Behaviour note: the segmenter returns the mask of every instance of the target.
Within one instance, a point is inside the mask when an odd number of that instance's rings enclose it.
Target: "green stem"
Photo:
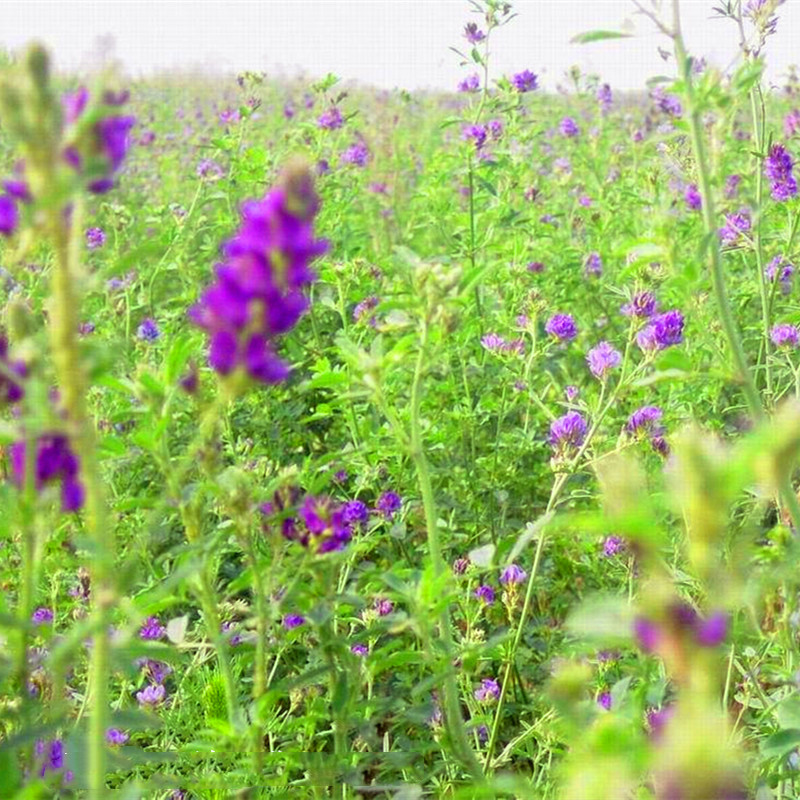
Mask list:
[[[93,614],[94,619],[89,688],[91,710],[88,743],[88,797],[92,800],[104,800],[108,793],[105,782],[106,768],[106,733],[109,707],[108,684],[110,665],[110,645],[107,620],[109,613],[116,604],[116,592],[114,579],[115,543],[107,518],[103,485],[97,458],[94,426],[90,418],[87,406],[88,383],[77,340],[79,299],[76,289],[78,256],[80,244],[82,203],[77,201],[73,210],[71,223],[72,237],[57,206],[51,208],[48,217],[48,225],[55,252],[55,263],[51,278],[52,308],[50,332],[52,351],[71,440],[80,459],[81,477],[85,492],[85,527],[92,546],[91,559]]]
[[[732,312],[725,283],[720,248],[716,233],[716,212],[703,135],[701,113],[695,99],[690,64],[681,32],[679,0],[673,0],[673,36],[676,60],[681,70],[685,85],[689,109],[689,120],[693,149],[698,169],[703,215],[713,289],[720,318],[751,415],[757,421],[763,420],[765,416],[763,405],[747,363],[738,328]],[[791,516],[795,529],[800,530],[800,504],[791,485],[791,481],[788,476],[781,493],[785,505]]]
[[[429,553],[433,567],[435,577],[439,578],[444,574],[446,567],[442,554],[437,522],[437,515],[428,462],[424,451],[420,418],[424,371],[428,340],[428,322],[426,318],[422,323],[422,333],[419,352],[416,363],[411,391],[410,424],[410,444],[411,454],[416,470],[423,504]],[[443,687],[445,725],[457,759],[476,780],[481,776],[481,768],[469,741],[460,705],[458,688],[452,666],[453,646],[449,610],[444,608],[440,617],[440,634],[448,664]]]

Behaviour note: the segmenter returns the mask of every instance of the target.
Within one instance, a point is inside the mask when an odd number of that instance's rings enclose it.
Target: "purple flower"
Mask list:
[[[606,710],[610,710],[612,705],[612,697],[610,692],[603,692],[597,696],[597,704],[602,708]]]
[[[299,542],[305,547],[311,547],[320,554],[337,550],[342,550],[352,537],[352,530],[345,518],[344,508],[336,505],[328,498],[307,495],[298,511],[298,516],[305,528],[302,532],[293,526],[287,536],[288,529],[284,528],[284,535]]]
[[[780,202],[785,201],[797,194],[797,183],[792,173],[794,160],[782,144],[773,144],[764,163],[764,174],[771,183],[771,195],[773,199]]]
[[[333,130],[341,128],[344,123],[343,117],[338,107],[333,106],[321,114],[318,119],[317,122],[318,127],[327,130]]]
[[[106,740],[109,745],[118,746],[125,744],[129,739],[129,735],[121,730],[114,728],[109,728],[106,732]]]
[[[543,272],[545,265],[541,262],[532,261],[527,263],[526,268],[528,272],[535,274],[539,274]]]
[[[464,36],[470,44],[477,44],[481,42],[485,39],[485,33],[481,30],[480,30],[475,22],[470,22],[465,25],[464,32]]]
[[[571,385],[565,386],[565,396],[567,401],[571,403],[577,398],[579,394],[579,390],[577,386]]]
[[[379,297],[372,295],[359,302],[355,307],[353,311],[353,321],[357,323],[363,321],[374,327],[377,324],[375,316],[371,312],[379,303]]]
[[[157,616],[150,616],[145,621],[140,629],[139,633],[140,639],[152,641],[163,639],[167,633],[166,629],[161,623]]]
[[[519,93],[526,93],[538,89],[538,79],[536,75],[529,70],[526,69],[511,76],[511,83],[514,89]]]
[[[497,140],[502,136],[503,132],[503,124],[501,120],[497,119],[491,119],[487,124],[488,131],[492,139]]]
[[[243,641],[243,635],[238,631],[238,627],[234,621],[223,621],[220,627],[221,633],[225,634],[231,647],[235,647]]]
[[[490,333],[485,335],[481,339],[481,345],[487,350],[491,352],[498,352],[503,350],[507,345],[507,341],[502,337],[495,333]]]
[[[660,434],[663,430],[659,423],[663,415],[662,409],[656,406],[648,406],[641,407],[633,412],[626,423],[625,430],[632,435],[636,435],[644,432],[648,434],[656,433]]]
[[[580,132],[578,125],[572,117],[564,117],[559,124],[559,130],[562,136],[569,138],[573,138],[578,136]]]
[[[472,141],[476,150],[480,150],[486,142],[487,136],[487,131],[486,127],[480,124],[473,124],[462,127],[462,139],[465,141]]]
[[[308,305],[303,289],[316,278],[310,267],[310,261],[327,251],[327,243],[313,237],[313,220],[319,205],[310,176],[306,171],[294,169],[284,174],[282,184],[271,190],[263,200],[245,202],[242,212],[242,224],[235,237],[223,246],[224,262],[216,266],[216,280],[189,311],[190,319],[209,334],[209,363],[219,374],[226,376],[238,368],[244,369],[253,379],[266,383],[278,383],[286,379],[290,369],[273,351],[274,338],[293,328]]]
[[[32,202],[33,198],[27,182],[21,179],[10,179],[2,182],[2,185],[8,195],[16,200],[24,203],[28,203]]]
[[[224,172],[222,167],[215,161],[211,159],[206,158],[199,160],[196,170],[196,175],[202,179],[217,180],[223,177]]]
[[[683,339],[684,318],[680,311],[673,309],[652,318],[650,322],[637,336],[637,343],[643,351],[651,351],[662,350],[670,346],[681,343]]]
[[[723,642],[727,634],[728,622],[728,617],[724,612],[718,611],[711,614],[703,620],[698,618],[695,624],[695,637],[697,642],[700,646],[712,648],[717,646]]]
[[[784,131],[787,138],[796,135],[800,130],[800,110],[794,109],[784,117]]]
[[[240,119],[240,113],[238,109],[225,109],[218,114],[219,121],[223,124],[226,124],[238,122]]]
[[[283,622],[284,628],[287,630],[291,630],[305,624],[305,619],[302,615],[296,614],[289,614],[284,617]]]
[[[376,504],[376,510],[382,514],[388,520],[392,520],[395,513],[399,511],[402,505],[402,499],[398,494],[392,491],[385,491],[379,498]]]
[[[359,141],[346,148],[342,155],[342,159],[343,163],[365,168],[370,158],[370,152],[365,142]]]
[[[702,206],[702,199],[696,184],[688,184],[685,189],[684,197],[687,207],[693,210],[699,210]]]
[[[599,277],[602,275],[602,270],[603,266],[601,257],[597,252],[593,252],[588,255],[584,264],[584,273],[586,276]]]
[[[565,175],[571,174],[572,170],[571,163],[569,159],[565,157],[557,157],[553,163],[553,168],[555,172]]]
[[[480,585],[475,590],[474,595],[486,605],[492,605],[495,601],[495,590],[489,585]]]
[[[625,549],[625,542],[621,537],[614,535],[608,535],[603,542],[603,552],[604,556],[609,558],[614,556],[621,552]]]
[[[392,601],[386,598],[375,598],[373,604],[375,610],[379,616],[386,616],[392,613],[394,609]]]
[[[48,743],[42,739],[35,741],[34,751],[38,764],[38,776],[43,779],[48,772],[57,772],[64,768],[64,757],[65,753],[63,743],[61,739],[54,739]],[[71,773],[67,771],[64,775],[64,780],[67,784],[72,780]]]
[[[613,97],[611,87],[607,82],[599,86],[596,91],[595,96],[602,109],[603,113],[607,113],[610,109],[613,102]]]
[[[580,413],[572,411],[553,421],[550,428],[549,444],[557,451],[577,450],[583,443],[587,430],[587,425]]]
[[[32,620],[35,625],[42,625],[51,624],[54,619],[54,615],[51,609],[44,607],[40,607],[35,610],[32,615]]]
[[[365,503],[359,500],[352,500],[347,502],[343,506],[343,517],[346,524],[355,524],[362,525],[366,524],[369,518],[369,510]]]
[[[800,330],[797,326],[790,324],[777,324],[771,329],[770,336],[771,340],[776,347],[790,349],[796,349],[800,343]]]
[[[477,73],[473,73],[459,82],[457,88],[460,93],[468,93],[477,92],[480,87],[480,80]]]
[[[732,200],[738,194],[738,190],[741,182],[741,176],[737,174],[727,176],[724,188],[725,197]]]
[[[462,557],[455,560],[452,567],[455,575],[461,575],[465,574],[471,563],[468,557]]]
[[[16,204],[11,196],[3,194],[0,198],[0,234],[7,236],[11,236],[16,229],[19,221],[19,213]]]
[[[527,572],[517,565],[512,563],[504,568],[500,576],[500,581],[501,585],[514,585],[523,583],[527,578]]]
[[[777,279],[779,280],[782,294],[786,295],[790,293],[791,289],[791,283],[794,272],[794,266],[790,263],[782,256],[775,256],[765,268],[764,273],[768,281],[773,282]]]
[[[85,235],[88,249],[93,250],[102,247],[106,240],[106,235],[102,228],[96,227],[87,229]]]
[[[635,293],[630,302],[621,307],[621,312],[623,315],[643,318],[651,317],[656,312],[657,306],[657,302],[655,297],[649,290]]]
[[[136,693],[136,697],[137,701],[141,707],[154,709],[164,703],[166,696],[166,692],[165,687],[161,684],[150,684],[142,690]]]
[[[545,325],[546,332],[560,341],[572,341],[577,335],[577,327],[573,317],[569,314],[558,313],[552,316]]]
[[[61,434],[45,434],[40,436],[36,444],[35,485],[37,491],[41,491],[45,484],[57,481],[61,483],[61,509],[66,512],[78,511],[82,506],[84,499],[84,488],[79,479],[79,459],[72,451],[67,437]],[[9,447],[12,470],[17,485],[22,486],[25,478],[26,470],[26,441],[19,441]]]
[[[64,116],[64,120],[67,125],[73,124],[82,114],[88,102],[89,96],[88,90],[84,87],[80,87],[73,92],[68,92],[63,95],[61,99],[61,103]]]
[[[24,361],[18,360],[13,361],[9,359],[9,344],[7,338],[0,333],[0,363],[4,367],[4,371],[0,373],[0,402],[13,403],[17,402],[23,398],[25,393],[21,380],[14,380],[10,375],[15,375],[22,379],[27,375],[27,367]]]
[[[137,329],[137,337],[143,341],[152,342],[156,340],[160,337],[161,333],[155,321],[150,318],[145,318]]]
[[[660,110],[669,115],[679,117],[682,113],[682,107],[680,102],[676,96],[667,94],[661,86],[656,86],[652,92],[651,96]]]
[[[151,684],[162,684],[173,671],[171,666],[167,663],[152,659],[146,658],[141,658],[136,660],[135,664],[142,670],[144,675]]]
[[[368,647],[362,644],[353,644],[350,649],[353,654],[362,657],[366,657],[368,654]]]
[[[742,209],[738,212],[725,214],[725,224],[718,230],[718,234],[721,241],[726,244],[732,244],[738,241],[741,235],[747,233],[751,227],[751,221],[748,209]]]
[[[491,702],[498,699],[500,695],[500,687],[497,681],[493,679],[483,679],[479,688],[474,691],[474,696],[477,701],[484,703]]]
[[[98,175],[91,176],[87,187],[92,193],[104,193],[113,187],[113,176],[120,168],[127,154],[130,144],[130,132],[136,121],[134,116],[111,115],[98,121],[94,128],[94,137],[93,152],[101,155],[106,160],[106,166],[103,172]],[[78,169],[83,164],[82,160],[79,155]],[[74,155],[70,160],[75,167]]]
[[[589,351],[586,358],[587,363],[593,375],[598,378],[604,379],[608,371],[618,366],[621,362],[622,358],[621,353],[614,348],[611,344],[606,341],[602,341],[594,348]]]
[[[644,617],[637,617],[633,623],[633,628],[634,636],[641,649],[645,652],[653,652],[656,648],[661,638],[661,632],[656,624]]]
[[[675,711],[675,706],[668,706],[658,710],[652,710],[647,713],[647,724],[650,730],[650,736],[655,741],[659,741],[662,737],[667,724],[674,715]]]

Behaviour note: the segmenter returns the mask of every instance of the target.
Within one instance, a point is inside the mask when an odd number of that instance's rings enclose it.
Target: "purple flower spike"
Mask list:
[[[464,31],[464,35],[468,42],[474,45],[482,42],[485,38],[485,33],[481,30],[480,30],[475,22],[470,22],[465,25]]]
[[[622,360],[622,355],[610,343],[603,341],[588,352],[586,360],[593,375],[602,380],[610,370],[619,366]]]
[[[515,564],[509,564],[502,572],[500,578],[500,583],[503,585],[514,585],[523,583],[527,578],[527,573],[522,568]]]
[[[480,80],[477,73],[473,73],[459,82],[457,87],[459,92],[464,93],[473,93],[478,91],[480,87]]]
[[[614,535],[608,535],[604,541],[603,546],[603,553],[605,557],[610,558],[625,550],[625,542],[621,537]]]
[[[32,620],[35,625],[44,625],[51,624],[54,619],[54,615],[51,609],[44,607],[40,607],[35,610],[32,615]]]
[[[482,601],[487,606],[493,605],[495,601],[495,590],[489,585],[482,585],[477,587],[474,593],[475,597]]]
[[[776,347],[788,349],[796,349],[800,343],[800,330],[797,326],[790,324],[777,324],[771,329],[770,336],[771,340]]]
[[[109,728],[106,732],[106,740],[109,745],[118,746],[125,744],[129,738],[128,734],[116,728]]]
[[[569,138],[573,138],[578,136],[580,132],[578,125],[572,117],[564,117],[559,124],[559,130],[562,136]]]
[[[154,320],[150,318],[145,318],[137,329],[137,337],[143,341],[152,342],[158,339],[161,334],[159,327]]]
[[[141,639],[148,641],[156,641],[165,638],[167,633],[166,627],[162,625],[157,616],[150,616],[145,621],[140,629],[139,635]]]
[[[692,210],[699,210],[702,206],[702,199],[696,184],[690,184],[685,188],[684,197],[687,207]]]
[[[602,259],[596,251],[587,256],[584,266],[584,274],[588,277],[599,277],[602,275],[603,267]]]
[[[353,644],[350,649],[353,654],[362,658],[368,656],[368,647],[362,644]]]
[[[552,316],[546,324],[545,329],[547,333],[559,340],[564,342],[573,340],[577,335],[577,327],[573,317],[569,314],[563,314],[559,313]]]
[[[607,711],[611,709],[612,703],[612,697],[610,692],[602,692],[597,698],[597,704],[602,708]]]
[[[314,238],[313,221],[319,205],[309,173],[302,169],[293,169],[285,174],[280,185],[272,189],[262,200],[246,202],[243,207],[241,225],[234,238],[222,247],[224,261],[216,266],[216,280],[189,311],[189,318],[209,335],[209,364],[224,377],[239,367],[255,380],[265,383],[278,383],[286,379],[290,370],[274,352],[274,340],[295,326],[309,304],[304,289],[315,279],[310,263],[327,250],[327,243]]]
[[[715,647],[722,643],[726,637],[728,626],[728,617],[724,612],[718,611],[712,613],[705,619],[697,621],[695,628],[696,641],[699,645],[710,648]]]
[[[153,709],[163,704],[166,697],[166,691],[163,685],[157,684],[148,686],[136,693],[136,697],[137,701],[141,707]]]
[[[398,494],[392,491],[387,491],[382,494],[378,500],[376,506],[376,510],[382,514],[388,520],[392,520],[394,516],[402,507],[402,499]]]
[[[284,617],[283,622],[284,628],[287,630],[291,630],[305,624],[305,619],[302,615],[296,614],[289,614]]]
[[[567,452],[577,450],[583,443],[587,430],[587,424],[579,412],[569,412],[563,416],[557,419],[551,424],[549,442],[556,452]]]
[[[630,302],[621,307],[622,315],[640,318],[647,318],[651,317],[655,314],[657,307],[657,302],[655,297],[650,291],[643,291],[635,294],[632,298]]]
[[[318,127],[328,130],[334,130],[342,127],[344,123],[343,117],[338,107],[335,106],[328,109],[321,114],[317,121]]]
[[[633,623],[633,630],[634,636],[639,646],[644,652],[651,653],[656,649],[661,638],[661,631],[655,623],[643,617],[637,617]]]
[[[792,157],[783,145],[774,143],[764,163],[764,169],[765,175],[771,183],[771,195],[774,200],[781,202],[785,201],[796,195],[798,189],[796,180],[792,173],[794,162]]]
[[[16,204],[11,196],[3,194],[0,198],[0,234],[7,236],[13,235],[17,227],[19,219],[19,213]]]
[[[514,89],[519,93],[526,93],[538,89],[538,78],[534,73],[527,69],[511,76],[511,83]]]
[[[86,230],[85,236],[88,249],[93,250],[102,247],[106,240],[106,235],[102,228],[97,227],[93,227]]]
[[[497,700],[500,695],[500,687],[497,681],[493,679],[482,679],[481,686],[474,691],[474,696],[477,701],[484,703],[488,703]]]

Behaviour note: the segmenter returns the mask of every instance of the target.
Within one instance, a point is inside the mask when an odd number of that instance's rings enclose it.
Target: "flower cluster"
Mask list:
[[[518,93],[526,93],[538,89],[538,77],[532,72],[527,69],[515,74],[511,76],[511,84]]]
[[[640,616],[635,619],[633,625],[634,636],[640,648],[646,652],[656,652],[661,644],[671,636],[688,635],[698,646],[712,648],[722,643],[727,635],[728,615],[721,611],[714,611],[706,617],[701,617],[693,607],[682,601],[676,601],[669,606],[664,620],[658,623],[646,617]]]
[[[652,317],[649,323],[637,335],[637,343],[642,350],[646,352],[659,351],[673,345],[680,344],[683,340],[684,318],[680,311],[674,309]]]
[[[641,318],[648,318],[653,316],[657,309],[657,302],[655,297],[650,291],[643,291],[634,294],[629,303],[625,304],[621,307],[621,313],[626,316]]]
[[[742,209],[738,212],[730,213],[725,215],[725,224],[718,231],[719,238],[725,244],[733,244],[737,242],[742,235],[748,233],[751,227],[751,220],[749,211],[746,209]]]
[[[240,367],[255,380],[267,383],[279,383],[288,376],[289,368],[273,351],[274,339],[294,327],[309,303],[303,290],[315,278],[309,263],[327,250],[327,242],[314,238],[313,221],[319,205],[309,173],[304,169],[286,172],[281,184],[272,189],[261,201],[250,201],[243,206],[242,225],[234,238],[223,246],[224,262],[216,266],[216,280],[189,312],[190,318],[210,336],[209,363],[220,375],[228,375]]]
[[[92,122],[95,118],[87,112],[90,96],[86,87],[80,87],[75,92],[67,93],[62,99],[65,123],[71,128],[67,132],[67,145],[62,154],[66,163],[85,178],[88,191],[100,194],[108,191],[114,186],[114,177],[121,167],[129,149],[131,140],[130,132],[136,122],[136,117],[111,112],[110,107],[124,106],[129,96],[128,92],[107,92],[103,94],[99,120]]]
[[[24,362],[20,360],[9,360],[9,344],[8,339],[0,333],[0,403],[16,403],[24,397],[24,390],[20,381],[27,375],[27,368]]]
[[[791,289],[792,280],[794,273],[794,266],[783,257],[779,255],[771,260],[764,270],[765,276],[769,282],[779,281],[782,294],[786,295],[790,293]]]
[[[561,135],[567,138],[573,138],[578,136],[580,132],[578,125],[572,117],[565,117],[560,121],[559,128]]]
[[[688,184],[685,189],[684,193],[684,197],[687,207],[692,210],[699,210],[702,206],[702,198],[700,193],[696,184]]]
[[[647,438],[655,451],[665,456],[669,454],[669,447],[664,436],[665,430],[660,421],[663,415],[662,409],[656,406],[648,405],[635,410],[630,416],[625,426],[625,432],[634,438]]]
[[[622,358],[621,353],[614,348],[608,341],[602,341],[588,352],[586,360],[592,374],[597,378],[604,379],[610,370],[620,365]]]
[[[322,112],[317,121],[318,127],[327,130],[333,130],[341,128],[344,123],[343,117],[338,107],[334,106]]]
[[[36,490],[41,491],[48,483],[60,482],[62,509],[67,512],[78,511],[83,505],[85,491],[79,477],[79,459],[72,451],[67,436],[57,433],[50,433],[39,436],[35,443],[22,440],[11,445],[10,450],[11,466],[15,480],[19,486],[23,486],[25,481],[28,449],[35,447],[35,462],[33,473]]]
[[[566,342],[574,339],[577,335],[578,330],[574,318],[569,314],[559,313],[552,316],[545,325],[546,332],[558,340]]]
[[[555,452],[561,454],[575,451],[583,444],[587,431],[587,423],[579,412],[571,411],[551,423],[549,441]]]
[[[782,323],[784,324],[777,324],[770,330],[770,336],[771,340],[776,347],[787,349],[796,349],[800,344],[800,330],[796,325]]]
[[[523,355],[525,351],[524,339],[518,338],[510,341],[495,333],[485,334],[481,339],[481,343],[484,348],[491,352],[509,352],[516,353]]]
[[[764,174],[771,183],[771,197],[777,201],[785,201],[797,194],[797,183],[792,172],[794,162],[792,157],[783,145],[773,144],[764,163]]]
[[[481,30],[480,30],[475,22],[470,22],[465,25],[464,32],[465,37],[470,44],[477,44],[483,41],[486,37],[485,33]]]
[[[466,77],[458,83],[458,91],[462,93],[473,93],[478,91],[480,87],[480,80],[477,73],[473,73]]]

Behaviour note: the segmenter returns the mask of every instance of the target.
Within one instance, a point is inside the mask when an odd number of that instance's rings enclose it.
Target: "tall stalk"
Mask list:
[[[712,285],[719,315],[751,415],[757,423],[765,418],[765,412],[744,352],[738,327],[733,315],[725,282],[720,247],[716,232],[716,211],[704,139],[701,114],[696,98],[692,81],[691,66],[682,35],[680,17],[680,0],[673,0],[673,24],[671,35],[673,39],[675,55],[684,82],[688,105],[690,130],[693,150],[698,171],[698,182],[702,199],[702,209]],[[788,475],[783,481],[780,495],[791,517],[794,528],[800,531],[800,504]]]
[[[410,450],[417,474],[423,505],[429,553],[436,579],[441,578],[447,568],[442,553],[437,523],[437,515],[428,462],[424,451],[420,417],[429,330],[427,319],[423,319],[421,340],[412,383],[410,415]],[[482,775],[480,765],[470,744],[461,710],[458,687],[452,667],[453,645],[449,609],[443,608],[439,622],[440,634],[448,664],[443,686],[445,723],[450,740],[458,759],[476,780]]]

